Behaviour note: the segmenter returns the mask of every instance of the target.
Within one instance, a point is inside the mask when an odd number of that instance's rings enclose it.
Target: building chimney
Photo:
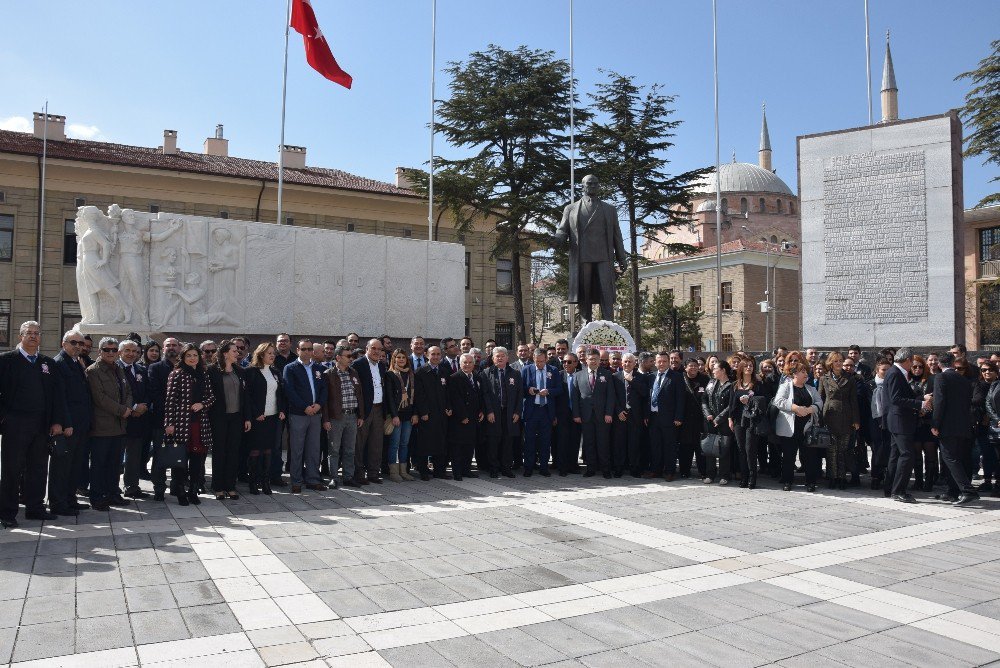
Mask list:
[[[66,141],[65,126],[65,116],[50,114],[47,115],[41,112],[34,112],[34,123],[33,134],[35,138],[42,139],[44,138],[50,141]]]
[[[395,172],[395,183],[398,188],[410,189],[414,189],[416,185],[416,181],[414,179],[414,175],[421,171],[415,168],[401,167],[396,167]]]
[[[217,124],[215,132],[215,136],[206,139],[204,143],[204,153],[208,155],[224,157],[228,157],[228,140],[223,138],[223,124]]]
[[[293,169],[306,169],[306,147],[288,145],[286,144],[282,146],[281,158],[283,167]]]
[[[164,155],[173,155],[177,153],[177,130],[164,130],[164,134],[162,150]]]

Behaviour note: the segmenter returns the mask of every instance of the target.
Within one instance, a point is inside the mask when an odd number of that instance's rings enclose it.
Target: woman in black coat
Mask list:
[[[213,432],[213,467],[212,488],[217,500],[239,498],[236,488],[237,475],[243,449],[244,434],[249,431],[250,425],[244,371],[239,365],[240,351],[232,340],[225,340],[220,343],[215,363],[208,368],[208,377],[216,400],[209,413]]]
[[[732,369],[726,360],[718,360],[713,370],[715,382],[710,390],[703,395],[702,408],[705,425],[705,433],[721,435],[723,439],[718,458],[706,457],[706,475],[702,482],[710,485],[718,472],[720,486],[729,485],[732,461],[730,449],[734,434],[729,425],[729,417],[732,401]]]
[[[281,425],[286,418],[287,406],[284,390],[282,374],[273,366],[277,352],[274,344],[262,343],[253,352],[251,366],[245,370],[247,404],[250,429],[248,436],[248,460],[249,490],[251,494],[272,494],[270,483],[272,458],[279,456]]]
[[[760,367],[760,379],[758,395],[763,397],[766,401],[762,402],[765,415],[762,419],[767,421],[766,449],[762,444],[758,449],[762,469],[766,467],[768,474],[773,478],[779,477],[781,473],[781,460],[782,446],[775,432],[775,417],[776,411],[771,404],[777,393],[780,382],[780,372],[776,360],[768,359],[761,362]],[[766,450],[766,459],[760,456]]]
[[[702,411],[702,399],[710,379],[700,369],[700,365],[697,359],[688,359],[683,376],[685,393],[684,416],[682,424],[678,431],[679,472],[682,479],[690,478],[692,458],[694,456],[699,477],[704,478],[706,474],[705,459],[699,450],[704,418]]]

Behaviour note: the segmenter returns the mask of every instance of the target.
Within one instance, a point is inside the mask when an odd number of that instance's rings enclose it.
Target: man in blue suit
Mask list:
[[[132,412],[126,420],[124,488],[124,496],[135,499],[148,497],[146,493],[141,491],[139,482],[143,464],[143,445],[151,440],[151,424],[149,419],[148,372],[144,365],[137,363],[141,357],[141,349],[135,341],[125,340],[120,343],[118,363],[131,389],[133,405]]]
[[[556,422],[556,399],[563,391],[560,372],[554,367],[546,364],[548,354],[544,348],[537,348],[534,354],[534,364],[524,367],[521,372],[524,397],[523,419],[525,432],[524,457],[524,477],[530,477],[537,463],[541,475],[546,477],[550,476],[548,465],[550,457],[551,431]]]
[[[323,491],[329,488],[323,484],[319,469],[320,451],[321,410],[327,399],[327,386],[322,377],[325,370],[321,365],[313,362],[312,356],[313,348],[311,339],[302,339],[298,345],[298,359],[286,365],[282,371],[289,412],[289,450],[291,486],[292,493],[301,493],[303,479],[310,490]],[[303,475],[303,462],[306,470]]]
[[[660,351],[655,358],[656,371],[650,377],[650,400],[649,423],[650,445],[650,471],[643,475],[647,478],[663,477],[672,482],[676,473],[677,451],[676,429],[681,426],[684,418],[685,390],[683,378],[676,372],[670,369],[670,359],[668,351]]]

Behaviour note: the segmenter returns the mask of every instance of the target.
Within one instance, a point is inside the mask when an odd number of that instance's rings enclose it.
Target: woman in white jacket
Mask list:
[[[782,447],[782,466],[781,479],[784,491],[790,491],[793,483],[796,454],[798,454],[805,472],[807,491],[814,492],[819,474],[820,450],[805,446],[806,433],[817,424],[822,407],[822,400],[815,388],[807,384],[808,376],[808,366],[803,362],[798,362],[794,367],[785,369],[792,381],[781,384],[773,402],[775,406],[779,410],[776,421],[776,432]]]

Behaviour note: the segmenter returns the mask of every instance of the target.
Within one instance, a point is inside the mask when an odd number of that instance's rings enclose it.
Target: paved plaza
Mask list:
[[[688,666],[976,666],[1000,662],[1000,498],[962,510],[934,502],[905,506],[862,492],[781,493],[770,480],[755,491],[681,482],[573,478],[413,482],[293,496],[285,493],[189,507],[146,501],[109,513],[83,512],[78,522],[32,523],[0,534],[0,665],[27,666],[343,666]]]

